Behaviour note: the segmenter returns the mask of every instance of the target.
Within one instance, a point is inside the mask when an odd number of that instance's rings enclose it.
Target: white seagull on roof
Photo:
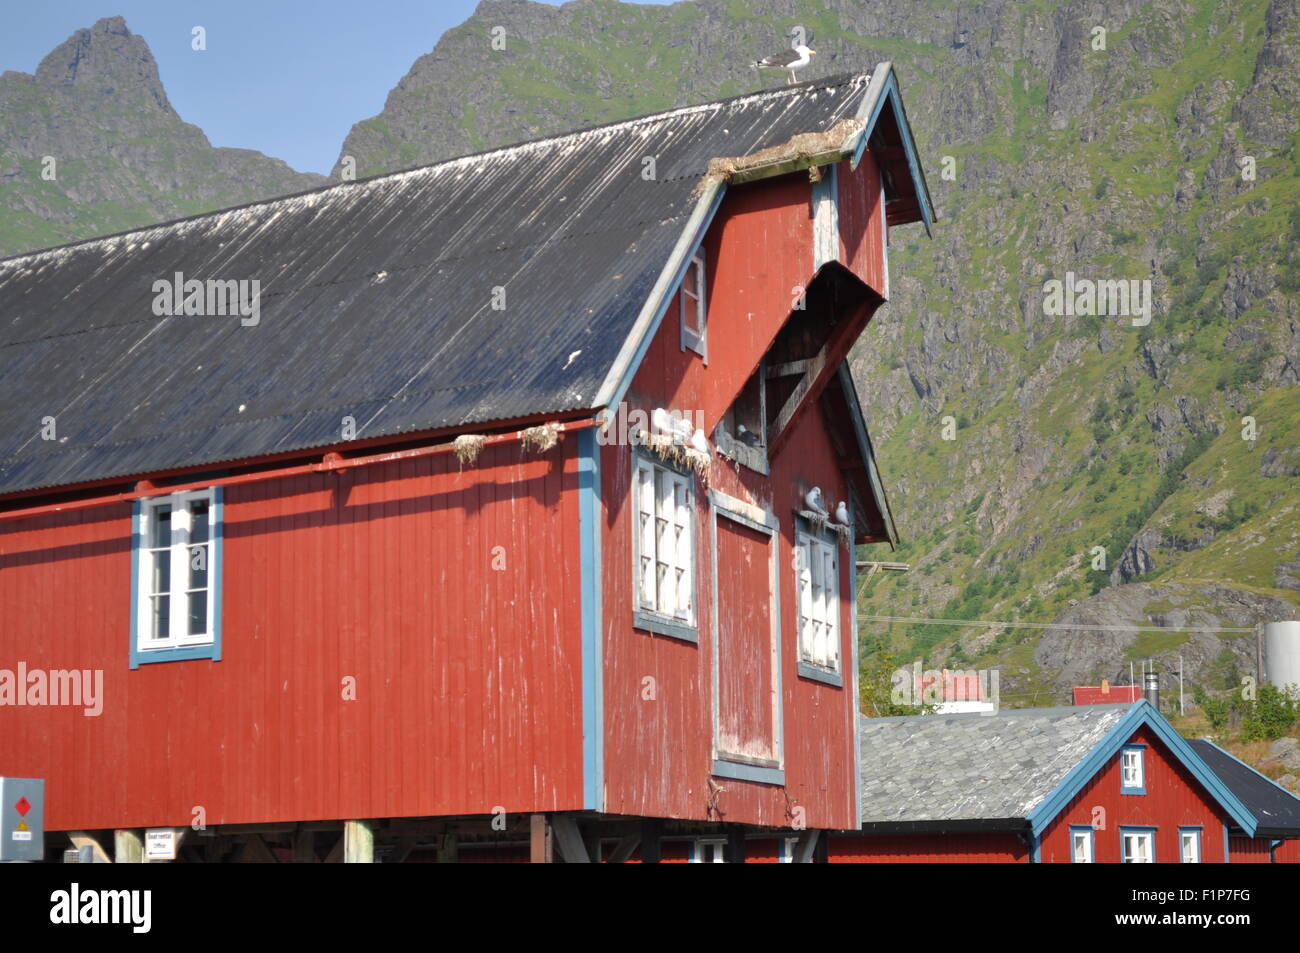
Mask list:
[[[765,57],[754,62],[753,66],[758,69],[776,69],[783,70],[789,73],[789,82],[793,84],[796,80],[795,71],[804,68],[811,62],[811,56],[817,52],[802,44],[797,44],[791,49]]]

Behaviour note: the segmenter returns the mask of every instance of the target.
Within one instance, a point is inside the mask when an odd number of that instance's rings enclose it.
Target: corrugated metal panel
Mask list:
[[[853,115],[864,91],[864,76],[805,84],[612,125],[0,262],[0,491],[5,492],[211,463],[339,443],[342,416],[354,416],[361,439],[589,407],[693,206],[692,191],[712,156],[747,154]],[[261,323],[244,328],[237,317],[155,317],[153,283],[178,273],[193,279],[260,281]],[[37,433],[44,415],[58,419],[58,442],[43,442]],[[642,178],[644,156],[658,159],[655,179]],[[496,287],[505,288],[505,310],[491,308]]]
[[[1024,839],[1013,833],[950,833],[946,834],[886,835],[839,834],[830,836],[828,842],[828,863],[1026,863],[1029,853]]]

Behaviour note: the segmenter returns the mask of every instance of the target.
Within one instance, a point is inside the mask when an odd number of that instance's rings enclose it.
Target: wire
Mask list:
[[[1254,633],[1255,627],[1172,627],[1127,625],[1115,626],[1057,623],[1044,623],[926,618],[914,617],[861,615],[858,619],[867,621],[959,626],[963,627],[976,626],[1019,628],[1084,630],[1091,631],[1201,633]]]

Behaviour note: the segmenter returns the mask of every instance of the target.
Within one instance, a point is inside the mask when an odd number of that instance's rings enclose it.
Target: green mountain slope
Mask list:
[[[654,8],[587,0],[557,8],[514,1],[482,3],[470,21],[446,34],[391,93],[383,113],[356,125],[342,149],[365,175],[619,117],[754,89],[763,81],[746,65],[802,25],[820,54],[806,75],[826,75],[894,61],[942,219],[932,242],[915,228],[896,230],[891,255],[895,294],[855,352],[854,362],[901,528],[913,573],[872,578],[861,628],[868,651],[881,639],[910,659],[1004,667],[1003,699],[1027,704],[1059,700],[1070,683],[1127,678],[1130,661],[1183,657],[1189,679],[1210,678],[1226,652],[1246,671],[1254,668],[1254,639],[1198,632],[1181,635],[877,622],[874,616],[1233,628],[1294,614],[1300,591],[1300,396],[1300,169],[1295,154],[1300,96],[1300,10],[1295,0],[983,3],[713,0]],[[1044,309],[1044,282],[1069,272],[1084,279],[1151,280],[1154,299],[1150,325],[1136,328],[1128,316],[1053,316]],[[1255,420],[1256,440],[1241,439],[1246,416]],[[958,425],[954,440],[942,439],[947,416]]]
[[[181,120],[169,103],[153,57],[144,41],[130,32],[122,18],[114,16],[78,32],[43,59],[34,75],[9,71],[0,76],[0,257],[312,187],[325,181],[321,176],[297,173],[284,163],[250,150],[212,147],[200,129]]]

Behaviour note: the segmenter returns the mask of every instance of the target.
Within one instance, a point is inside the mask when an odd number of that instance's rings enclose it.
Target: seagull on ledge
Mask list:
[[[811,61],[811,56],[817,52],[802,44],[798,44],[791,49],[765,57],[753,63],[755,69],[776,69],[783,70],[789,73],[789,84],[796,81],[795,71],[806,67]]]

